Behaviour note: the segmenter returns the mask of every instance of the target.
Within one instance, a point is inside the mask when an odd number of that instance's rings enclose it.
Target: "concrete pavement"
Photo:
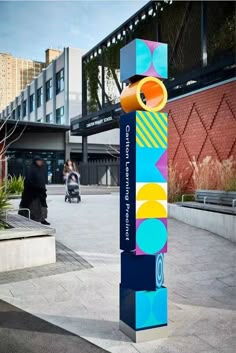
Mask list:
[[[21,310],[1,300],[0,301],[0,352],[3,353],[80,353],[106,353],[106,351],[75,335],[35,316]]]
[[[0,298],[16,306],[82,337],[111,352],[130,353],[235,353],[236,346],[236,246],[230,242],[211,233],[184,224],[173,220],[169,220],[169,251],[165,259],[165,283],[169,291],[169,338],[164,340],[134,344],[118,330],[119,308],[118,288],[120,279],[119,267],[119,198],[117,193],[112,195],[84,196],[81,204],[65,204],[62,196],[49,196],[49,218],[57,231],[57,239],[91,264],[93,268],[0,285]]]

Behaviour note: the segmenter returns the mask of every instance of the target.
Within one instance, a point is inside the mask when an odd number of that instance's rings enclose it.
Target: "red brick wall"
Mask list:
[[[184,97],[177,99],[168,103],[165,109],[169,115],[169,159],[174,165],[176,164],[178,169],[185,171],[185,176],[188,181],[188,188],[191,188],[191,179],[192,173],[189,162],[195,157],[200,162],[205,156],[211,156],[220,160],[226,159],[233,155],[236,160],[236,81],[224,84]]]

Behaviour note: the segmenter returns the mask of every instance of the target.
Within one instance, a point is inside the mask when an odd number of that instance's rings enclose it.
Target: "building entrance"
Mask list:
[[[9,150],[7,154],[8,158],[8,173],[13,176],[20,176],[18,175],[26,176],[29,168],[33,160],[36,156],[40,156],[45,162],[48,181],[49,184],[59,184],[63,183],[63,169],[65,161],[65,155],[63,151],[41,151],[33,150],[35,151],[23,150]]]

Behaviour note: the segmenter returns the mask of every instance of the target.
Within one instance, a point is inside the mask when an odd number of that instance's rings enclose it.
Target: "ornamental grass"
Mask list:
[[[173,162],[169,162],[168,169],[168,201],[171,203],[176,202],[181,200],[181,197],[184,192],[185,189],[187,184],[186,178],[184,178],[184,172],[180,172],[176,164],[171,163]]]
[[[236,163],[232,155],[230,158],[220,161],[211,157],[212,156],[206,156],[200,163],[194,158],[192,162],[190,162],[191,166],[193,169],[193,175],[192,177],[194,185],[194,189],[220,190],[229,191],[236,191]]]

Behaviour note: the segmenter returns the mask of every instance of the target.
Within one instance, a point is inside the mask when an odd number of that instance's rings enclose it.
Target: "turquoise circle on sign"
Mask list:
[[[153,53],[153,57],[152,59],[153,65],[156,71],[160,77],[167,78],[167,49],[165,45],[160,45],[156,47]]]
[[[152,55],[149,48],[145,42],[139,39],[137,39],[136,42],[136,73],[139,74],[145,73],[149,68],[151,66],[152,60]]]
[[[141,223],[138,228],[136,234],[136,241],[139,248],[145,253],[150,254],[154,254],[160,251],[164,246],[167,240],[167,231],[165,226],[160,220],[156,219],[147,219]]]

